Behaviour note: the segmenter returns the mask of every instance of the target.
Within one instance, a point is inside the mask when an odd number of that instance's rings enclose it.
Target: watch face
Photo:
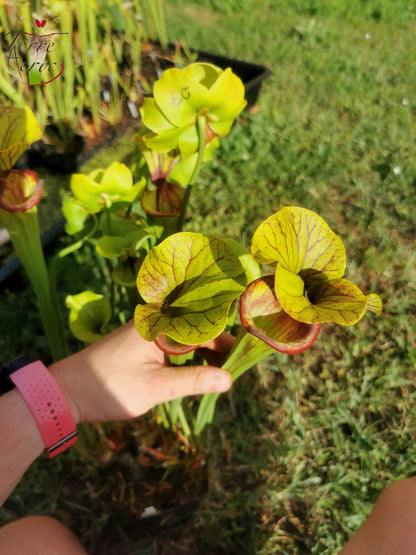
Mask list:
[[[14,385],[10,379],[10,375],[24,366],[31,363],[31,361],[27,356],[22,356],[4,365],[0,369],[0,394],[3,394],[13,389]]]

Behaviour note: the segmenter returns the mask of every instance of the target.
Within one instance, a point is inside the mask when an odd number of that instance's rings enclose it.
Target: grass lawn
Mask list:
[[[244,375],[219,405],[214,424],[204,440],[210,455],[207,460],[208,492],[191,519],[143,541],[132,533],[116,553],[144,553],[259,554],[335,554],[367,516],[380,491],[395,480],[416,475],[415,410],[416,320],[416,260],[414,223],[416,172],[415,142],[416,136],[416,63],[413,53],[416,13],[404,0],[224,0],[166,1],[169,40],[184,39],[189,46],[267,65],[272,71],[255,108],[241,116],[212,163],[205,168],[191,200],[192,215],[187,230],[221,233],[248,242],[259,223],[282,205],[298,205],[318,212],[343,239],[347,253],[346,276],[368,292],[378,292],[385,306],[381,318],[368,315],[353,328],[324,325],[317,342],[307,351],[297,356],[276,355]],[[71,525],[94,553],[112,553],[96,546],[104,525],[119,506],[133,502],[122,489],[123,473],[137,474],[133,461],[122,459],[115,468],[98,429],[85,430],[79,452],[67,453],[54,464],[41,460],[33,466],[0,513],[0,523],[30,512],[53,514]],[[40,335],[32,294],[11,288],[1,294],[0,346],[10,356],[31,342],[34,333]],[[71,261],[64,268],[61,285],[71,288]],[[85,447],[89,442],[97,447],[97,456]]]

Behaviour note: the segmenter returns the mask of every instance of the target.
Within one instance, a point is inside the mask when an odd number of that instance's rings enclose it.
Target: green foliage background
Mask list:
[[[307,352],[292,357],[279,355],[244,376],[222,401],[206,444],[212,453],[208,461],[210,490],[191,522],[149,543],[127,541],[134,553],[291,554],[335,554],[367,516],[380,491],[392,482],[416,474],[415,418],[416,310],[415,196],[416,174],[415,144],[416,134],[416,62],[414,56],[415,6],[403,0],[284,0],[264,1],[170,0],[166,6],[169,40],[185,39],[187,45],[266,65],[272,70],[255,108],[243,114],[196,186],[191,206],[193,214],[186,229],[228,235],[248,243],[259,222],[283,205],[295,204],[317,211],[343,239],[347,252],[347,278],[382,297],[385,306],[382,317],[368,316],[354,328],[324,326],[317,342]],[[34,506],[27,489],[45,494],[37,512],[53,512],[72,525],[88,546],[92,545],[108,515],[96,496],[94,525],[89,531],[77,521],[70,506],[59,506],[54,494],[62,468],[55,467],[56,476],[39,463],[0,514],[3,521]],[[10,327],[18,324],[18,309],[30,313],[32,300],[11,290],[2,294],[1,305],[8,315],[0,321],[0,345],[10,346]],[[101,277],[88,269],[88,256],[83,254],[77,264],[91,282]],[[82,470],[86,483],[99,469],[91,456]],[[79,473],[79,464],[71,453],[59,464]],[[71,288],[73,266],[66,266],[61,284]],[[30,343],[31,328],[27,324],[22,331],[20,347]]]
[[[221,147],[221,153],[193,199],[197,215],[192,228],[218,231],[248,240],[259,222],[283,204],[298,204],[319,212],[344,240],[347,250],[347,274],[366,289],[380,292],[386,307],[382,318],[368,318],[354,328],[325,327],[312,349],[296,357],[277,356],[235,386],[235,415],[218,415],[218,422],[239,422],[229,434],[235,472],[245,466],[244,480],[236,480],[230,463],[219,480],[223,488],[215,536],[218,547],[227,552],[247,551],[242,529],[250,529],[250,553],[335,553],[364,520],[381,490],[393,481],[415,474],[414,368],[416,359],[415,282],[416,268],[414,210],[416,163],[414,155],[416,104],[414,98],[416,69],[411,46],[415,30],[415,7],[407,2],[313,0],[309,1],[217,2],[213,0],[195,3],[177,1],[168,14],[173,28],[170,39],[181,36],[194,46],[263,64],[272,69],[272,75],[263,85],[257,109],[245,114]]]

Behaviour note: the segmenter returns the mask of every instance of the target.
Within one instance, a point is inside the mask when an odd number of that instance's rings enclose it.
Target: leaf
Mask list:
[[[221,137],[226,136],[229,132],[232,126],[234,120],[223,120],[221,121],[209,121],[207,124],[212,133]]]
[[[117,258],[123,256],[137,257],[141,248],[145,251],[145,243],[149,242],[154,243],[155,241],[155,236],[138,228],[135,230],[130,232],[124,236],[112,236],[106,235],[98,239],[96,246],[97,252],[102,256],[109,259]]]
[[[179,162],[173,167],[168,176],[169,181],[176,183],[184,187],[188,185],[197,163],[198,153],[195,153],[190,156],[185,158],[181,158]],[[212,160],[214,150],[219,147],[219,139],[216,137],[205,146],[203,157],[203,163]]]
[[[105,207],[105,200],[101,197],[99,185],[89,176],[82,174],[72,174],[70,184],[71,190],[77,201],[89,214],[99,213]]]
[[[111,318],[111,306],[109,300],[102,295],[97,294],[91,291],[85,291],[73,296],[70,295],[66,297],[66,306],[70,308],[69,323],[70,328],[75,337],[86,343],[93,343],[99,340],[109,332],[107,326]]]
[[[65,196],[63,202],[61,209],[66,221],[65,230],[69,235],[73,235],[77,233],[83,229],[85,221],[88,217],[88,213],[84,207],[80,205],[74,197]]]
[[[42,135],[42,131],[31,110],[27,107],[19,108],[11,106],[0,105],[0,171],[5,170],[11,170],[16,162],[30,144],[40,139]]]
[[[262,223],[253,235],[251,250],[254,258],[261,263],[276,263],[296,274],[307,270],[309,283],[329,279],[335,279],[343,276],[346,262],[345,250],[341,239],[333,232],[322,218],[313,212],[299,207],[287,207],[282,209]]]
[[[141,112],[144,125],[155,134],[144,139],[147,147],[157,152],[168,152],[178,147],[183,157],[189,157],[197,151],[199,142],[197,130],[197,118],[205,119],[206,130],[205,137],[207,145],[216,135],[223,136],[228,133],[235,118],[246,105],[244,86],[240,79],[228,68],[224,71],[211,64],[201,63],[189,64],[185,69],[173,68],[166,70],[158,81],[154,84],[153,91],[154,98],[145,100]]]
[[[159,134],[149,134],[143,137],[147,148],[156,152],[163,153],[167,153],[175,149],[179,149],[179,143],[180,137],[184,130],[183,128],[173,128],[172,130]]]
[[[136,198],[140,188],[140,184],[133,185],[133,177],[129,168],[124,164],[117,162],[113,162],[104,172],[100,183],[103,193],[109,196],[113,202],[121,201],[128,202],[133,202]]]
[[[246,105],[244,85],[239,77],[231,72],[231,68],[228,68],[221,73],[216,81],[204,97],[204,106],[208,107],[210,115],[209,120],[212,121],[228,120],[233,121],[239,113],[243,110]]]
[[[260,278],[261,274],[260,268],[258,264],[247,249],[237,241],[233,239],[229,238],[225,239],[228,244],[232,248],[239,258],[240,262],[243,266],[248,284],[257,279]]]
[[[333,322],[343,325],[352,325],[361,319],[367,307],[377,313],[381,312],[381,301],[376,295],[367,297],[350,281],[342,279],[345,267],[345,250],[341,240],[318,215],[306,209],[295,207],[283,208],[260,225],[253,236],[252,247],[252,254],[259,262],[276,264],[275,281],[275,294],[283,310],[294,319],[309,324],[328,322]]]
[[[145,180],[144,178],[134,185],[131,171],[123,164],[114,161],[106,170],[99,169],[92,172],[88,175],[80,174],[73,174],[71,177],[71,191],[79,203],[90,214],[100,213],[105,207],[110,207],[113,203],[122,202],[132,203],[145,187]]]
[[[197,129],[195,125],[183,128],[178,138],[178,145],[182,156],[187,157],[191,156],[198,150],[199,140]]]
[[[96,249],[99,254],[105,258],[112,259],[119,258],[125,251],[134,250],[134,246],[137,240],[142,234],[138,231],[133,231],[124,236],[111,236],[107,235],[102,237],[97,240]]]
[[[184,355],[189,353],[193,351],[199,347],[199,345],[186,345],[178,343],[174,343],[169,340],[165,335],[161,334],[155,339],[155,343],[161,350],[167,354],[172,355]]]
[[[187,65],[183,70],[184,74],[194,81],[199,83],[208,90],[214,85],[218,78],[222,74],[222,70],[218,67],[212,64],[202,62],[198,62]]]
[[[150,247],[149,245],[153,246],[159,236],[160,232],[159,228],[136,223],[121,217],[111,214],[109,219],[105,218],[102,223],[102,228],[103,236],[99,238],[96,244],[96,250],[101,256],[111,259],[123,256],[137,257],[140,249],[143,249],[143,256],[147,253]]]
[[[292,354],[298,353],[309,347],[317,338],[320,328],[319,324],[306,324],[294,319],[284,312],[274,292],[274,275],[260,278],[250,284],[240,298],[240,316],[243,326],[253,335],[277,351]]]
[[[165,117],[165,116],[154,100],[154,98],[144,98],[142,106],[140,109],[143,125],[154,133],[157,134],[165,134],[177,128]]]
[[[153,341],[159,334],[164,334],[176,342],[191,345],[199,344],[214,338],[225,329],[231,302],[243,291],[246,282],[243,269],[236,254],[224,241],[214,236],[187,232],[173,234],[151,250],[142,265],[137,277],[137,286],[140,294],[147,305],[137,305],[135,313],[135,321],[138,331],[146,340]]]
[[[341,325],[353,325],[361,319],[367,307],[368,297],[362,293],[358,287],[346,279],[340,279],[316,284],[306,288],[306,284],[301,277],[278,265],[275,276],[275,291],[278,299],[284,311],[288,313],[291,317],[301,322],[312,323],[334,322]]]
[[[137,272],[140,266],[141,261],[142,260],[138,259],[129,260],[121,263],[114,268],[111,273],[111,277],[113,281],[119,285],[126,287],[135,287]]]
[[[141,205],[147,214],[159,216],[179,216],[185,192],[185,189],[179,185],[162,180],[160,180],[156,185],[156,189],[152,190],[146,190],[141,197]]]
[[[11,170],[5,178],[0,178],[0,207],[10,212],[26,212],[38,204],[41,198],[43,190],[43,180],[38,180],[36,172],[28,170]]]
[[[192,64],[184,69],[172,68],[164,71],[160,79],[154,83],[153,92],[155,101],[158,107],[168,120],[175,126],[180,128],[194,124],[196,115],[200,108],[204,107],[204,101],[209,87],[215,80],[221,70],[209,64]]]
[[[139,135],[138,134],[134,136],[134,141],[138,146],[146,162],[150,176],[151,181],[155,183],[160,179],[166,179],[169,173],[175,166],[179,162],[180,158],[178,151],[174,150],[170,152],[162,153],[155,152],[147,147],[144,139],[147,135],[148,138],[154,137],[154,134]]]
[[[383,308],[382,302],[379,296],[375,294],[371,294],[367,296],[367,309],[374,313],[378,315],[382,312],[382,308]]]

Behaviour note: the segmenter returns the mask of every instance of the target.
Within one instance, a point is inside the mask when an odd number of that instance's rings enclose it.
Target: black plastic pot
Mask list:
[[[27,152],[29,167],[46,166],[62,174],[69,174],[77,171],[79,164],[77,157],[83,151],[85,143],[84,138],[78,134],[73,134],[68,142],[62,146],[60,150],[57,146],[56,142],[48,143],[41,140],[34,143]],[[58,133],[55,126],[50,125],[45,128],[45,134],[54,137],[58,137]]]
[[[196,56],[196,61],[210,63],[222,69],[231,68],[233,72],[242,80],[245,88],[245,97],[247,101],[247,107],[253,106],[256,102],[260,91],[262,82],[271,75],[271,70],[265,66],[201,50],[195,50],[191,49],[190,52]],[[155,64],[157,74],[160,77],[162,71],[173,66],[175,61],[175,55],[179,55],[186,59],[188,55],[187,51],[182,51],[179,42],[178,44],[170,43],[164,48],[158,43],[154,43],[154,50],[151,49],[148,55],[152,63]]]
[[[260,92],[262,81],[269,77],[272,71],[265,66],[256,64],[203,51],[197,51],[198,55],[198,61],[211,63],[223,69],[230,67],[235,74],[242,80],[245,88],[245,99],[246,97],[248,107],[253,106],[256,102]]]

